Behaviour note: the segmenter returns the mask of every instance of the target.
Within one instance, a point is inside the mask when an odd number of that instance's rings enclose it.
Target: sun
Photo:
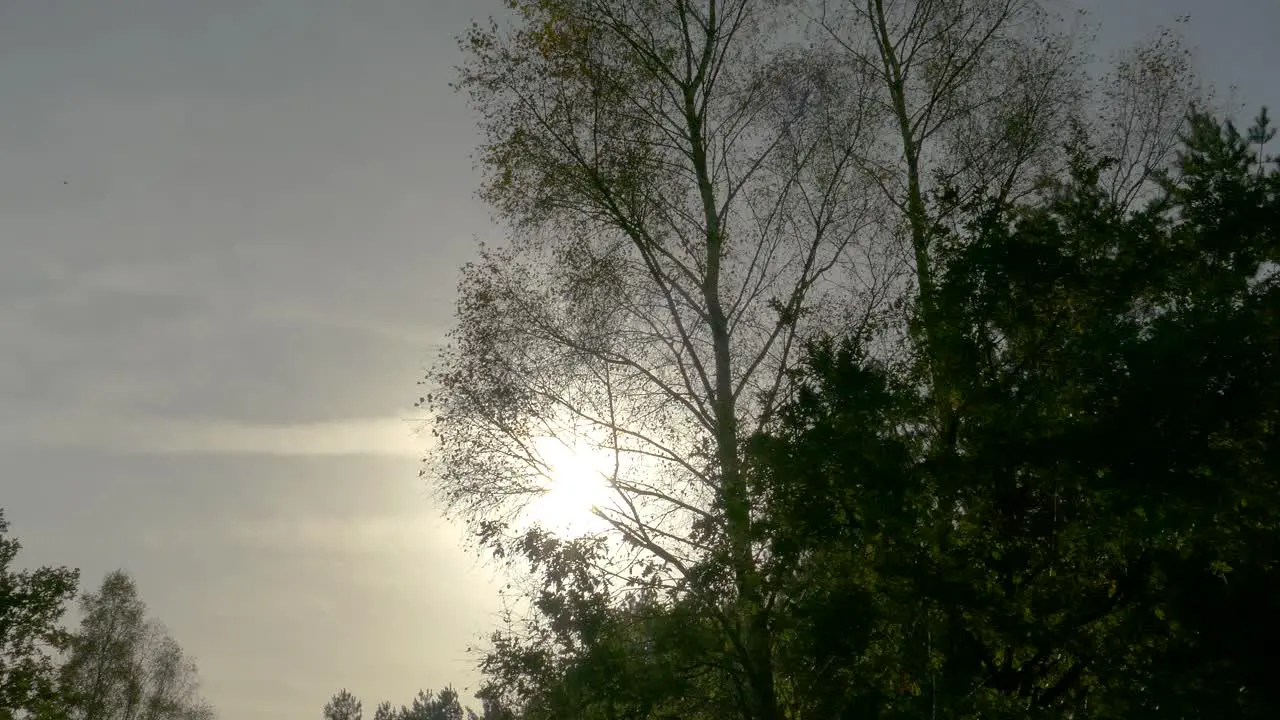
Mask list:
[[[578,537],[606,529],[608,524],[592,511],[596,508],[607,507],[613,495],[607,479],[613,472],[612,455],[584,443],[570,443],[554,438],[538,438],[532,445],[546,469],[543,492],[525,511],[528,522],[539,524],[563,537]]]

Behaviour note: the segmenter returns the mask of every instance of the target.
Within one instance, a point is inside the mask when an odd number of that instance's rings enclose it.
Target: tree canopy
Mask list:
[[[161,624],[148,616],[147,606],[138,593],[135,581],[124,571],[117,569],[106,576],[97,592],[84,594],[80,601],[82,619],[78,631],[72,634],[67,657],[61,668],[61,696],[73,720],[211,720],[214,711],[199,694],[198,672],[194,663]]]
[[[67,604],[75,594],[78,581],[78,571],[64,567],[42,567],[31,570],[17,570],[13,565],[23,545],[15,538],[8,536],[9,526],[0,507],[0,718],[8,720],[21,714],[38,715],[56,702],[56,652],[66,647],[70,637],[60,623]]]
[[[756,502],[752,534],[768,614],[769,660],[780,714],[819,717],[1263,718],[1280,708],[1265,660],[1280,641],[1280,578],[1274,541],[1280,530],[1279,454],[1274,437],[1280,402],[1280,175],[1264,147],[1273,135],[1265,110],[1245,132],[1200,110],[1190,112],[1170,170],[1154,176],[1158,192],[1138,206],[1111,191],[1113,160],[1081,134],[1066,146],[1068,174],[1041,184],[1032,203],[998,196],[938,192],[936,203],[953,221],[930,229],[936,272],[937,324],[927,333],[918,310],[910,319],[907,345],[889,353],[877,332],[814,334],[791,374],[797,391],[779,409],[776,422],[743,442],[743,464]],[[629,591],[581,569],[607,548],[596,540],[539,537],[518,547],[545,579],[534,599],[538,615],[497,634],[485,664],[490,694],[518,705],[528,718],[753,717],[756,712],[740,660],[704,597]],[[949,392],[945,409],[936,396],[939,379]]]
[[[1267,262],[1274,262],[1274,176],[1264,152],[1266,124],[1242,135],[1205,112],[1189,54],[1170,30],[1119,56],[1110,73],[1091,78],[1088,51],[1066,22],[1031,0],[771,2],[760,0],[512,0],[507,23],[476,24],[464,37],[460,83],[480,117],[483,195],[512,234],[463,270],[454,340],[426,380],[435,444],[424,473],[486,548],[533,571],[528,608],[494,637],[486,694],[535,717],[741,717],[763,720],[807,714],[948,714],[1111,713],[1176,681],[1152,668],[1174,648],[1146,625],[1188,626],[1171,606],[1151,606],[1174,574],[1206,560],[1226,578],[1266,536],[1266,526],[1218,530],[1223,515],[1267,508],[1268,387],[1246,387],[1270,370]],[[594,508],[607,531],[579,539],[521,523],[520,508],[556,481],[538,442],[548,436],[610,456],[598,474],[611,497]]]
[[[80,596],[80,623],[74,630],[63,626],[62,619],[78,588],[79,570],[45,566],[22,571],[12,567],[22,544],[7,535],[9,527],[0,508],[0,720],[212,720],[213,708],[199,696],[197,666],[161,624],[149,617],[132,578],[122,570],[108,574],[98,591]]]

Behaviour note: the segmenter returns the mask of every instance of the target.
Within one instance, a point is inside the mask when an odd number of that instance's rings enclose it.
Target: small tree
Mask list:
[[[375,710],[374,720],[397,720],[399,714],[390,701],[384,701],[379,704]]]
[[[461,704],[459,695],[450,685],[435,693],[428,691],[420,691],[410,706],[403,708],[400,714],[401,720],[462,720],[465,714],[465,710]]]
[[[97,593],[84,594],[81,600],[82,619],[78,630],[72,634],[67,661],[62,667],[60,682],[63,695],[72,708],[72,717],[78,720],[203,720],[213,716],[212,708],[200,697],[197,668],[162,625],[148,618],[146,604],[139,598],[135,581],[121,569],[107,575]]]
[[[334,695],[326,704],[323,711],[324,720],[362,720],[362,705],[359,699],[344,688]]]
[[[68,635],[59,624],[68,603],[75,594],[79,575],[77,570],[60,567],[48,567],[19,571],[11,567],[22,547],[18,540],[7,535],[9,526],[0,507],[0,719],[8,720],[23,713],[32,714],[46,712],[49,707],[57,704],[55,653],[67,647]]]

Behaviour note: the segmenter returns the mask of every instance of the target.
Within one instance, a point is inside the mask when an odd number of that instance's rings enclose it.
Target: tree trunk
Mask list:
[[[713,344],[715,397],[714,402],[716,456],[720,471],[720,491],[725,513],[726,533],[737,592],[735,616],[739,625],[739,642],[745,656],[741,659],[749,685],[754,720],[775,720],[777,713],[772,664],[772,640],[762,602],[759,574],[754,562],[751,540],[751,504],[740,456],[729,325],[720,295],[720,272],[724,241],[703,134],[705,119],[696,105],[695,83],[685,87],[685,118],[688,129],[692,163],[695,171],[705,224],[706,274],[702,290]],[[716,1],[711,1],[708,14],[708,32],[703,58],[710,58],[715,43]]]

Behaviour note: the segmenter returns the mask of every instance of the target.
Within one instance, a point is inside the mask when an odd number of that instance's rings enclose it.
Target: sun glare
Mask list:
[[[607,524],[593,513],[593,508],[608,506],[611,496],[607,478],[612,471],[612,459],[609,454],[583,444],[569,444],[554,438],[542,438],[535,442],[535,448],[548,469],[543,494],[531,504],[527,512],[527,518],[563,536],[576,537],[604,529]]]

